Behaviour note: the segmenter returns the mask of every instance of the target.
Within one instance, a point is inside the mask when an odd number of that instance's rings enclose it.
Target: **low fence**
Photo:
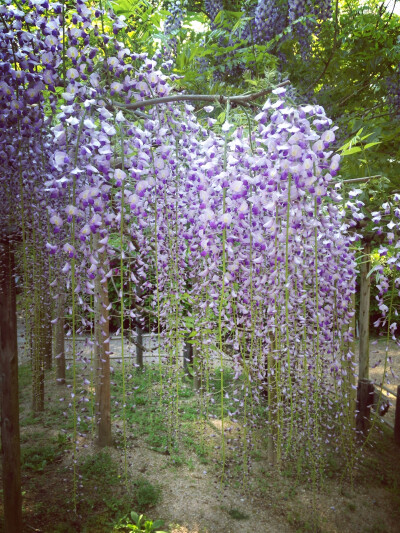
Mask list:
[[[124,338],[124,358],[128,360],[131,359],[133,364],[139,364],[141,367],[141,362],[149,364],[158,364],[160,359],[170,357],[164,345],[158,346],[158,335],[155,333],[142,333],[136,338]],[[110,339],[110,360],[118,361],[122,359],[121,346],[121,336],[112,336]],[[90,352],[94,349],[94,345],[90,346],[90,338],[86,337],[75,337],[78,353],[87,357],[90,356]],[[187,345],[182,342],[179,347],[177,355],[179,363],[185,367],[185,359],[192,359],[193,355],[186,353]],[[72,351],[72,345],[71,338],[66,338],[66,361],[72,361],[71,353]],[[221,363],[221,357],[212,350],[212,354],[210,358],[210,362],[214,367]],[[232,358],[223,353],[222,359],[225,365],[232,365]],[[140,342],[136,339],[139,338]]]
[[[374,384],[371,380],[363,379],[358,381],[357,396],[357,414],[356,425],[358,430],[366,435],[371,427],[371,414],[377,416],[393,430],[396,444],[400,445],[400,384],[396,393],[384,385]],[[124,358],[132,359],[132,363],[141,366],[145,362],[149,364],[158,364],[160,359],[169,355],[164,346],[158,346],[158,335],[142,333],[137,337],[124,340]],[[377,403],[377,398],[383,398],[383,390],[396,399],[394,424],[382,418],[379,414],[379,407]],[[122,357],[120,335],[110,338],[110,360],[120,361]],[[193,354],[187,353],[188,345],[182,343],[178,350],[178,361],[183,367],[187,367],[187,362],[193,359]],[[78,349],[78,353],[89,356],[93,347],[88,344],[90,340],[86,337],[78,337],[74,340],[79,344],[84,343],[83,347]],[[214,354],[210,362],[216,366],[219,365],[221,360],[220,356]],[[73,360],[68,355],[71,350],[71,341],[67,338],[66,360]],[[232,359],[224,354],[222,358],[225,364],[232,363]],[[377,394],[376,389],[382,391]]]

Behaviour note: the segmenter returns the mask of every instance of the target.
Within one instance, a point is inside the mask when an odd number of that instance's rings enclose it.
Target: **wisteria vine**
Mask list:
[[[130,108],[131,104],[172,95],[171,61],[132,52],[120,34],[126,26],[123,17],[108,18],[105,11],[78,0],[74,11],[65,4],[29,0],[17,7],[10,0],[0,8],[2,41],[0,138],[2,225],[20,224],[23,240],[22,254],[26,319],[34,309],[31,328],[34,367],[39,378],[33,398],[41,397],[44,361],[41,324],[56,313],[50,302],[46,320],[40,315],[44,296],[66,294],[73,358],[73,380],[66,403],[74,410],[74,473],[79,442],[86,424],[97,424],[103,444],[111,444],[109,320],[116,302],[109,302],[109,288],[118,279],[119,316],[123,366],[123,432],[126,451],[127,425],[125,411],[129,396],[134,394],[124,376],[124,319],[145,327],[146,320],[166,350],[167,357],[159,356],[161,403],[169,421],[168,451],[179,445],[179,390],[182,374],[181,347],[187,341],[195,347],[194,370],[200,377],[204,417],[213,399],[208,379],[216,364],[220,374],[221,467],[225,476],[230,449],[238,450],[247,472],[252,449],[267,434],[270,458],[280,465],[283,459],[296,455],[307,472],[322,472],[328,445],[340,452],[351,448],[354,357],[351,347],[356,268],[353,243],[332,181],[339,169],[339,156],[331,151],[336,131],[320,106],[294,106],[287,97],[285,87],[276,88],[247,127],[235,127],[228,98],[222,130],[217,129],[212,104],[202,108],[209,118],[199,119],[191,103],[172,101]],[[76,335],[93,330],[91,359],[77,349]],[[225,436],[231,424],[243,425],[238,441],[229,442]],[[226,357],[234,374],[233,387],[226,388]],[[93,401],[91,379],[101,392]],[[113,38],[104,31],[105,24],[113,24]],[[263,19],[261,7],[255,14]]]

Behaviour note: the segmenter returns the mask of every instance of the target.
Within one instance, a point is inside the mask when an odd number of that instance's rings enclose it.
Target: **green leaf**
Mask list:
[[[359,147],[353,147],[343,151],[341,154],[342,155],[350,155],[359,152],[360,152],[363,150]]]
[[[164,521],[162,520],[157,520],[153,522],[153,528],[156,529],[163,526],[164,525]]]
[[[379,270],[383,267],[382,266],[381,264],[378,264],[372,268],[368,273],[366,277],[368,279],[372,274],[378,270]]]
[[[355,138],[353,138],[351,139],[339,148],[338,151],[341,151],[347,149],[353,142],[354,140],[355,142]]]
[[[221,11],[219,11],[214,20],[214,22],[215,26],[219,26],[217,25],[222,22],[223,13],[222,9]]]
[[[373,142],[369,143],[364,146],[364,149],[367,149],[371,147],[382,143],[379,141],[376,142]]]
[[[225,111],[224,111],[220,113],[218,117],[218,122],[221,124],[223,124],[225,120]]]
[[[361,136],[361,140],[365,140],[366,139],[372,135],[374,134],[372,133],[370,133],[366,135],[362,137]]]
[[[185,324],[187,328],[192,328],[194,325],[194,319],[191,317],[185,317]]]

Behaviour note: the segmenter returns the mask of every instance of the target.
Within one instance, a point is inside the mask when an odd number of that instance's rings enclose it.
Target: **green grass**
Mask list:
[[[89,481],[94,481],[103,486],[110,486],[118,484],[120,479],[118,473],[118,468],[107,449],[103,449],[93,455],[88,456],[81,460],[78,467],[80,475],[82,475],[83,479]]]
[[[21,395],[23,391],[29,387],[31,383],[31,377],[32,373],[31,370],[31,366],[28,362],[28,364],[24,364],[19,366],[18,369],[18,380],[20,395]]]
[[[126,382],[126,390],[132,393],[126,396],[126,418],[129,438],[137,438],[153,451],[169,455],[168,465],[177,467],[188,462],[190,453],[195,453],[200,464],[214,464],[220,455],[219,448],[215,446],[219,438],[217,429],[210,423],[210,418],[221,419],[220,395],[221,387],[221,373],[218,369],[209,374],[209,392],[206,409],[205,400],[193,387],[193,383],[189,380],[179,382],[179,387],[163,391],[163,396],[160,401],[160,382],[159,369],[155,367],[147,367],[143,370],[133,372]],[[113,375],[112,400],[112,413],[120,422],[123,418],[122,405],[122,373],[118,368]],[[233,370],[224,369],[224,389],[231,397],[234,388],[236,397],[245,393],[234,379]],[[117,437],[118,447],[123,445],[122,436],[120,432]],[[215,441],[209,438],[210,431],[217,436]],[[225,405],[224,414],[225,420],[228,415],[228,406]],[[172,399],[168,399],[169,393]]]
[[[233,508],[227,511],[228,515],[233,519],[238,520],[246,520],[250,518],[250,516],[237,509]]]
[[[142,510],[146,510],[156,505],[160,501],[161,497],[161,490],[159,486],[154,485],[144,478],[140,477],[133,481],[133,493],[135,508]]]
[[[142,476],[135,478],[130,476],[125,480],[121,474],[118,465],[111,455],[110,449],[105,448],[80,460],[77,468],[83,487],[81,503],[85,508],[79,510],[87,515],[86,526],[86,532],[97,531],[96,527],[100,527],[101,515],[105,513],[108,518],[110,527],[133,509],[143,513],[158,503],[161,497],[161,489]]]
[[[37,432],[24,436],[21,440],[21,466],[23,470],[38,472],[43,472],[47,466],[60,459],[68,446],[66,436],[61,434],[54,438],[48,438],[45,432]]]

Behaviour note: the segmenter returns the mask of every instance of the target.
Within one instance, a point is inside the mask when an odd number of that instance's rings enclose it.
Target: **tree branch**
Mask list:
[[[134,110],[142,107],[181,101],[204,101],[213,103],[217,102],[223,104],[229,100],[231,103],[238,104],[242,104],[253,101],[266,95],[272,92],[273,88],[265,89],[256,93],[233,96],[230,97],[222,95],[192,95],[180,94],[167,96],[158,98],[154,98],[135,102],[131,104],[121,104],[116,102],[112,102],[112,105],[124,109]],[[275,87],[277,88],[282,87],[290,83],[288,79]]]
[[[341,183],[345,184],[352,183],[360,183],[367,182],[370,180],[383,177],[381,176],[383,175],[375,175],[373,176],[365,177],[349,179],[347,180],[339,181],[336,183]]]
[[[338,0],[336,0],[335,5],[335,21],[334,40],[330,55],[329,56],[327,61],[323,70],[316,80],[310,84],[307,88],[305,92],[307,93],[310,89],[317,85],[324,76],[334,56],[337,46],[338,23],[338,15],[339,9]]]

